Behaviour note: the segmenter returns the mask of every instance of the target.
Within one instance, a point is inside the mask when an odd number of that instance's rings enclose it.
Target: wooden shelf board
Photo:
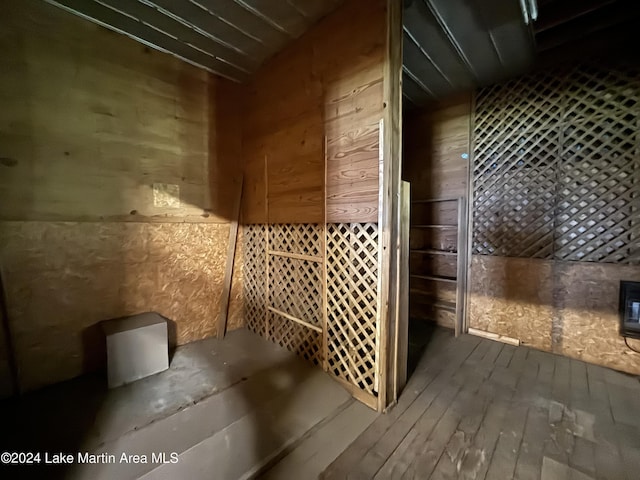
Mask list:
[[[456,312],[456,307],[455,302],[452,302],[443,300],[439,300],[436,298],[429,292],[420,291],[419,289],[410,289],[410,295],[415,295],[425,297],[427,296],[428,302],[420,304],[426,306],[431,306],[435,308],[446,310],[453,312]]]
[[[457,283],[457,282],[456,278],[450,277],[439,276],[421,275],[419,275],[413,274],[409,276],[412,278],[417,278],[427,280],[432,280],[445,282],[452,283]]]
[[[433,228],[452,229],[458,229],[458,225],[428,224],[415,224],[410,226],[412,228]]]
[[[457,252],[451,251],[440,250],[430,249],[410,249],[410,253],[435,254],[433,255],[444,255],[457,256]]]
[[[434,203],[443,202],[458,201],[458,198],[444,198],[440,199],[422,199],[412,200],[411,203]]]

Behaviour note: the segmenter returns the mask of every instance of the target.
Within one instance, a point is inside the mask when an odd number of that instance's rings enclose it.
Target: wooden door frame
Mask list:
[[[383,119],[381,123],[381,180],[379,223],[380,232],[379,249],[381,271],[379,286],[379,348],[378,368],[379,374],[378,411],[384,411],[396,401],[398,394],[395,367],[398,353],[396,337],[399,326],[399,312],[403,310],[396,286],[400,281],[400,209],[402,142],[402,72],[403,4],[401,0],[386,0],[387,16],[387,28],[383,83]]]

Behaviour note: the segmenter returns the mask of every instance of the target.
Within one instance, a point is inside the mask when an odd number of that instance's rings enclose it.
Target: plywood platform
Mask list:
[[[524,347],[517,347],[466,335],[455,339],[452,332],[438,329],[433,334],[397,406],[389,413],[378,418],[357,438],[321,476],[326,479],[356,478],[361,479],[429,478],[505,480],[510,478],[553,480],[569,479],[636,479],[640,469],[640,419],[633,411],[640,394],[638,378],[582,362]]]
[[[290,352],[246,330],[236,330],[228,334],[225,340],[208,339],[177,348],[169,370],[122,387],[107,391],[105,378],[85,377],[47,388],[14,401],[5,401],[0,404],[2,429],[0,433],[0,451],[27,451],[104,454],[115,455],[115,463],[89,464],[45,468],[41,465],[12,469],[6,477],[0,465],[0,478],[19,478],[28,475],[33,478],[112,479],[162,479],[166,478],[225,479],[247,478],[277,467],[278,476],[271,478],[283,478],[301,471],[316,476],[374,420],[376,413],[356,402],[343,388],[320,369],[311,365]],[[146,455],[149,463],[129,464],[119,462],[123,452],[128,455]],[[169,462],[173,452],[178,456],[175,464],[153,462],[151,454],[164,452]]]

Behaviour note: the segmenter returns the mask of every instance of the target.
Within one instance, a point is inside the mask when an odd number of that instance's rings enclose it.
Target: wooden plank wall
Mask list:
[[[411,204],[410,267],[411,274],[429,272],[432,276],[455,278],[457,266],[456,255],[458,234],[466,230],[465,226],[458,226],[458,230],[441,228],[416,228],[416,225],[455,225],[459,222],[456,201],[422,204],[415,201],[423,200],[464,198],[463,205],[467,205],[468,175],[469,161],[470,135],[471,94],[461,94],[426,108],[406,113],[404,120],[404,141],[403,178],[411,183]],[[455,283],[411,277],[410,316],[416,318],[428,318],[445,327],[453,328],[455,318],[456,288]],[[436,253],[430,254],[423,251],[449,252],[449,254]]]
[[[386,19],[383,1],[348,0],[345,4],[264,65],[252,78],[246,93],[243,124],[243,148],[245,183],[243,223],[325,223],[325,136],[326,140],[326,222],[378,222],[378,126],[383,110],[383,73]],[[265,205],[267,190],[269,199],[267,220]]]
[[[237,88],[202,71],[37,0],[9,0],[4,3],[0,47],[0,159],[0,259],[5,276],[10,323],[15,344],[22,388],[28,390],[72,377],[100,365],[102,358],[97,321],[154,309],[171,320],[179,344],[214,335],[227,249],[229,210],[240,158],[240,114],[237,108]],[[241,266],[236,264],[229,328],[241,324]]]

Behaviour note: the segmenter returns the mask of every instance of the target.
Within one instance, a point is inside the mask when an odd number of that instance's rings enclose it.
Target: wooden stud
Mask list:
[[[269,305],[270,301],[270,297],[269,280],[270,276],[269,265],[269,257],[268,252],[270,248],[269,242],[270,234],[269,230],[270,226],[269,217],[269,208],[268,201],[269,203],[268,188],[268,158],[265,154],[264,161],[264,197],[265,219],[265,227],[264,231],[265,239],[265,255],[264,259],[265,263],[265,298],[264,296],[265,307]],[[265,320],[265,332],[266,338],[271,340],[270,334],[271,330],[270,321],[270,315],[268,309],[264,308]]]
[[[301,325],[316,331],[322,333],[322,328],[295,317],[284,312],[269,306],[267,309],[271,312],[281,316],[297,323]]]
[[[473,178],[475,151],[475,138],[473,134],[474,130],[476,105],[476,96],[475,92],[471,95],[470,102],[470,108],[468,136],[469,140],[468,155],[469,153],[469,165],[467,171],[466,213],[465,247],[464,250],[465,256],[463,264],[464,268],[465,286],[464,307],[462,315],[462,333],[467,333],[470,321],[469,317],[470,290],[470,279],[471,263],[473,244],[472,234],[473,230],[474,215],[473,210]],[[458,258],[459,263],[462,260]]]
[[[391,366],[390,357],[394,327],[397,318],[394,318],[395,304],[399,299],[395,296],[394,282],[399,281],[398,262],[398,240],[397,219],[399,215],[399,197],[401,181],[401,173],[402,143],[401,139],[402,117],[402,89],[401,84],[402,72],[402,3],[398,0],[387,0],[386,46],[384,67],[383,86],[385,107],[383,117],[383,144],[381,148],[383,159],[383,174],[381,179],[382,191],[382,213],[380,217],[380,253],[382,260],[380,299],[381,312],[379,330],[380,357],[376,360],[379,374],[378,410],[383,411],[393,400],[392,384],[389,374]]]
[[[465,216],[466,206],[465,208],[466,200],[463,196],[458,199],[458,238],[457,251],[461,253],[457,256],[456,297],[456,318],[454,327],[456,337],[464,333],[464,309],[466,293],[466,278],[467,274],[466,263],[464,257],[464,253],[466,249],[466,221]]]
[[[314,256],[285,252],[277,251],[273,250],[269,250],[267,254],[274,256],[278,256],[295,259],[318,263],[323,263],[323,258]]]
[[[217,339],[223,339],[226,332],[231,286],[235,256],[238,230],[241,202],[243,183],[242,175],[237,190],[237,194],[234,200],[233,213],[233,218],[230,225],[228,250],[227,255],[227,262],[223,282],[223,288],[221,296],[221,302],[217,328]]]

